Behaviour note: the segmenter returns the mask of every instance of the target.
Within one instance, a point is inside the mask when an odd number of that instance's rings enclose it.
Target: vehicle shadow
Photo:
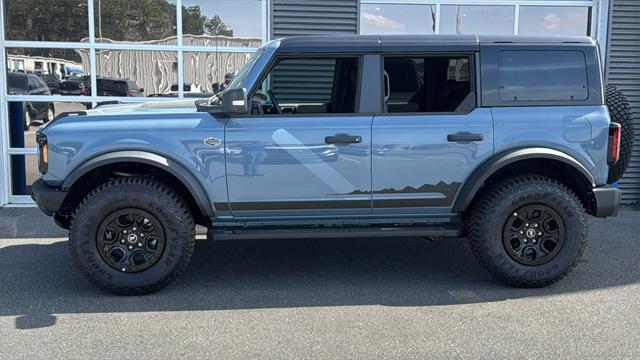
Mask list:
[[[191,264],[187,272],[164,290],[147,296],[120,297],[101,292],[88,282],[73,264],[65,241],[54,241],[49,245],[13,245],[0,248],[0,316],[17,316],[15,327],[23,329],[56,325],[56,314],[77,313],[180,311],[363,305],[404,306],[451,305],[500,301],[515,298],[550,295],[612,287],[640,282],[640,263],[632,254],[640,254],[640,244],[637,235],[640,224],[635,224],[639,212],[627,212],[614,220],[592,220],[592,237],[585,256],[575,271],[560,283],[544,289],[518,289],[505,286],[495,280],[476,264],[464,238],[432,242],[417,238],[287,240],[261,240],[224,242],[198,241]]]

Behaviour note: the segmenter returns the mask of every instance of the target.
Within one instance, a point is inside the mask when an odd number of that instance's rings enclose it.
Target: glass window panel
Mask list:
[[[7,93],[13,95],[90,95],[89,87],[83,87],[83,78],[88,78],[90,70],[88,49],[20,48],[6,48],[7,75]]]
[[[84,111],[92,105],[90,103],[70,102],[42,102],[29,101],[25,102],[8,102],[8,115],[5,121],[9,121],[9,147],[14,148],[36,148],[35,133],[42,125],[48,122],[61,113],[68,112]]]
[[[4,0],[4,14],[5,40],[48,41],[80,41],[88,37],[88,12],[86,0]]]
[[[201,52],[184,52],[184,78],[185,86],[184,90],[185,96],[200,94],[204,93],[203,95],[221,90],[220,86],[225,82],[225,74],[236,74],[241,68],[251,57],[252,53],[240,53],[218,52],[213,53]],[[178,90],[176,85],[175,91]]]
[[[362,4],[360,14],[360,34],[435,34],[435,5],[415,5],[393,4]]]
[[[262,42],[262,7],[261,0],[186,0],[182,1],[183,41],[184,45],[205,46],[259,47]]]
[[[586,100],[588,96],[586,61],[583,53],[579,51],[568,51],[501,51],[499,59],[499,78],[500,100],[505,101],[563,101]]]
[[[512,35],[514,24],[514,6],[478,6],[448,5],[446,6],[441,6],[440,33],[444,34],[501,35]]]
[[[94,0],[95,35],[98,42],[122,41],[127,42],[148,42],[160,44],[176,44],[176,5],[174,0]]]
[[[96,50],[97,90],[97,96],[177,96],[177,92],[171,93],[171,86],[177,86],[177,53],[169,51],[123,50]]]
[[[355,113],[358,66],[357,58],[344,58],[322,57],[320,58],[285,58],[278,61],[273,67],[252,98],[252,114],[271,114],[275,113],[290,114]]]
[[[31,184],[40,176],[38,168],[38,159],[36,155],[10,155],[11,185],[11,195],[29,195],[31,192]]]
[[[559,7],[529,6],[520,6],[519,30],[518,34],[523,35],[588,35],[589,21],[589,9],[586,7]]]

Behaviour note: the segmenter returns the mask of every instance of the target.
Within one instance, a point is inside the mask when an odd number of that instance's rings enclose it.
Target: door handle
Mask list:
[[[447,135],[447,141],[450,142],[465,142],[482,141],[483,139],[483,134],[458,133],[454,134],[451,134]]]
[[[360,136],[353,136],[346,134],[335,134],[337,135],[329,136],[325,137],[325,143],[328,144],[340,144],[361,143],[362,141],[362,137]]]

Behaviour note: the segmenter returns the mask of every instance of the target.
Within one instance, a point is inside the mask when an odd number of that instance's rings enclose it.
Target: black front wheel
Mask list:
[[[195,225],[192,215],[183,200],[162,182],[146,178],[129,177],[111,180],[97,187],[79,205],[71,224],[69,243],[72,256],[80,268],[91,281],[99,287],[113,293],[128,295],[149,293],[164,287],[186,269],[193,251],[195,239]]]
[[[486,190],[474,204],[467,219],[467,230],[472,251],[482,266],[499,279],[511,285],[521,287],[542,287],[557,282],[569,273],[583,254],[588,233],[588,224],[582,203],[572,191],[562,184],[552,179],[534,175],[510,177],[495,184]]]

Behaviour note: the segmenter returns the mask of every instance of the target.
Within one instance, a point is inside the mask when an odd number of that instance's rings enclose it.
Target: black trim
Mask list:
[[[202,186],[195,177],[180,164],[174,160],[161,155],[144,151],[129,150],[106,153],[95,157],[75,168],[65,179],[61,187],[63,191],[68,191],[75,182],[85,174],[92,170],[105,165],[123,162],[136,162],[154,166],[168,172],[177,178],[189,191],[193,196],[200,210],[204,216],[212,217],[214,211]]]
[[[596,210],[594,216],[604,218],[604,217],[617,216],[618,210],[620,204],[621,196],[621,190],[617,188],[605,187],[598,187],[593,189],[593,193],[595,198],[596,204]]]
[[[62,204],[68,192],[62,190],[59,188],[48,185],[40,178],[33,183],[31,189],[31,197],[41,211],[50,216],[57,212]]]
[[[416,207],[420,208],[425,207],[443,207],[450,206],[452,199],[449,197],[445,197],[441,198],[431,198],[395,199],[373,199],[373,209],[388,208],[399,208]]]
[[[358,208],[370,209],[371,203],[370,199],[364,200],[339,200],[317,201],[287,201],[265,202],[233,202],[229,203],[230,209],[233,211],[258,211],[281,210],[305,210],[328,209],[360,209]]]
[[[403,236],[408,237],[458,237],[462,235],[462,226],[459,224],[443,224],[445,225],[425,226],[403,226],[381,227],[370,226],[352,227],[288,227],[268,229],[263,228],[251,229],[229,229],[209,228],[207,234],[208,239],[219,240],[266,239],[293,239],[302,238],[306,239],[319,238],[340,238],[369,237],[399,237]]]
[[[486,161],[474,171],[465,183],[454,203],[452,212],[462,212],[466,210],[478,191],[489,177],[497,171],[514,162],[523,160],[534,159],[545,159],[556,160],[571,166],[582,174],[592,187],[596,186],[594,178],[585,167],[572,157],[560,151],[554,149],[537,147],[523,148],[506,151],[498,154]]]

